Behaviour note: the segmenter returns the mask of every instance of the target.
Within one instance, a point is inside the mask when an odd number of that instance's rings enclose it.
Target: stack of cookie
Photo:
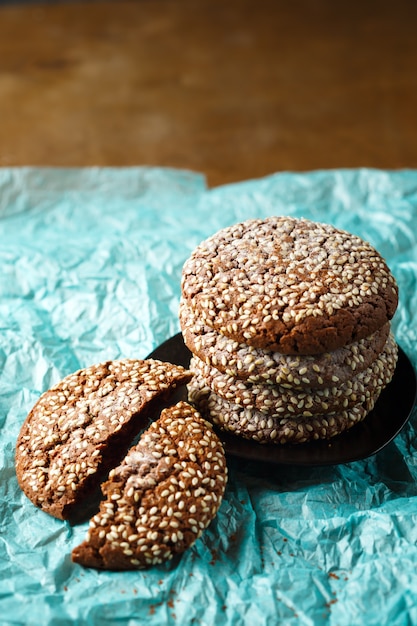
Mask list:
[[[188,385],[189,399],[211,421],[226,430],[261,443],[298,443],[333,437],[364,419],[373,408],[381,392],[391,380],[396,366],[398,350],[389,325],[399,301],[396,282],[384,260],[372,246],[358,237],[327,224],[288,217],[271,217],[266,219],[254,219],[223,229],[199,245],[186,262],[183,269],[180,323],[185,343],[192,353],[190,368],[195,375]]]

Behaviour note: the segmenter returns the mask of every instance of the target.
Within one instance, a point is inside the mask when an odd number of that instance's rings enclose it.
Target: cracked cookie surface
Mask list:
[[[110,361],[80,370],[66,377],[41,396],[27,417],[21,429],[16,446],[16,472],[20,487],[34,504],[53,516],[63,519],[78,517],[81,505],[97,487],[107,471],[120,461],[132,439],[146,424],[147,414],[155,402],[169,397],[176,388],[187,383],[193,374],[179,366],[151,359],[139,360],[127,359]]]
[[[398,291],[396,282],[384,260],[371,244],[354,235],[326,224],[288,217],[271,217],[264,219],[254,219],[222,229],[199,245],[184,264],[182,275],[182,299],[207,326],[228,337],[248,345],[288,354],[316,354],[331,351],[368,336],[392,319],[398,303]]]

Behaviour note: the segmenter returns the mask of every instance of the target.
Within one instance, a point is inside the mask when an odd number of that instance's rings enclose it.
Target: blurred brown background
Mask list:
[[[266,175],[275,171],[367,166],[381,168],[417,167],[417,4],[414,0],[337,2],[329,0],[141,0],[113,2],[0,3],[0,166],[33,165],[73,166],[96,165],[155,165],[186,168],[205,173],[211,186]]]

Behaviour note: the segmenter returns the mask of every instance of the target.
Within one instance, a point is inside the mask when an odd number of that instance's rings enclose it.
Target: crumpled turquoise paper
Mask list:
[[[83,539],[88,524],[72,527],[37,510],[18,489],[14,467],[14,446],[22,421],[41,393],[59,379],[81,367],[112,358],[143,357],[179,330],[177,315],[182,265],[194,247],[203,239],[224,226],[252,217],[287,214],[328,222],[357,234],[373,243],[386,258],[400,286],[400,306],[393,323],[396,339],[416,367],[417,357],[417,171],[337,170],[297,174],[282,173],[255,180],[208,190],[203,175],[160,168],[107,168],[67,169],[12,168],[0,170],[0,624],[57,625],[238,625],[401,625],[417,623],[417,460],[416,409],[396,440],[374,457],[345,465],[312,468],[267,466],[229,458],[230,480],[218,516],[197,543],[177,561],[142,572],[112,573],[84,569],[70,561],[71,549]]]

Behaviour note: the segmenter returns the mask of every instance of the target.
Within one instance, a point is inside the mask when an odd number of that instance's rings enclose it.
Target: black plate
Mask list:
[[[397,436],[408,420],[416,399],[416,375],[411,363],[400,347],[398,362],[392,381],[382,393],[373,409],[364,421],[338,436],[328,441],[321,441],[298,445],[275,445],[252,442],[224,432],[218,433],[224,443],[227,454],[248,460],[268,462],[276,464],[313,466],[318,465],[331,465],[356,461],[370,456],[381,450]],[[191,355],[184,343],[180,332],[155,349],[148,357],[188,367]]]

